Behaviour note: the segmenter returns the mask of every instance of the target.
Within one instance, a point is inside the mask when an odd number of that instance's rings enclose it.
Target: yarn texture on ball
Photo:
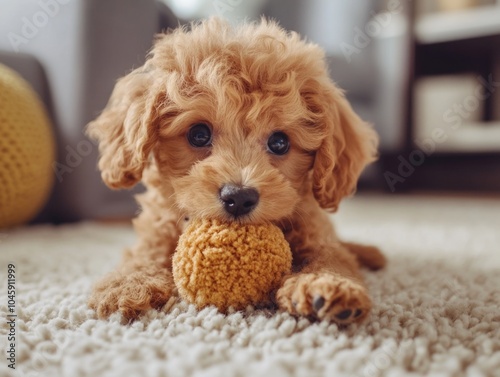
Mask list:
[[[235,223],[226,223],[213,219],[196,219],[191,222],[179,239],[177,250],[173,257],[173,277],[179,293],[184,299],[200,308],[213,304],[221,311],[225,311],[230,307],[240,310],[251,304],[267,303],[271,292],[278,288],[283,277],[291,271],[292,256],[289,245],[280,229],[273,224],[259,225],[242,225]]]
[[[30,85],[14,71],[0,64],[0,228],[18,225],[29,221],[37,214],[45,203],[50,193],[52,187],[54,176],[51,165],[55,158],[55,144],[49,120],[43,105]]]

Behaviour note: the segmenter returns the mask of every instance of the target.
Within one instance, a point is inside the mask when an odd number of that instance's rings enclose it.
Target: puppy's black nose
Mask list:
[[[254,188],[246,188],[229,184],[225,184],[220,191],[220,198],[223,203],[225,211],[236,217],[245,215],[249,213],[257,206],[259,199],[259,193]]]

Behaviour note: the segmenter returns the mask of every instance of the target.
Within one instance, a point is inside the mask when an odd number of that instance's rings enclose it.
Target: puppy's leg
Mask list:
[[[379,249],[373,246],[370,246],[347,242],[342,242],[342,245],[355,255],[359,263],[364,266],[372,270],[377,270],[382,268],[386,265],[387,261],[384,255],[380,251]]]
[[[150,308],[160,309],[168,300],[172,296],[174,288],[173,281],[170,270],[164,265],[158,263],[153,259],[149,259],[148,250],[140,246],[125,252],[126,256],[119,268],[107,275],[94,286],[89,302],[89,306],[96,311],[98,318],[106,318],[113,313],[119,311],[126,321],[133,320]]]
[[[281,287],[276,294],[278,305],[283,309],[295,315],[309,316],[322,320],[331,320],[341,324],[348,324],[354,322],[359,322],[366,318],[372,306],[371,300],[360,272],[357,259],[336,237],[328,217],[318,211],[308,213],[309,222],[296,223],[293,232],[287,237],[292,247],[294,258],[295,272],[285,278]]]
[[[171,269],[171,257],[175,249],[180,232],[177,222],[173,214],[161,214],[149,209],[144,211],[133,223],[140,238],[139,244],[135,247],[126,251],[119,267],[105,277],[95,285],[89,301],[89,306],[95,310],[99,318],[105,318],[117,311],[121,312],[125,320],[131,320],[136,318],[145,311],[151,308],[161,308],[173,294],[175,289]]]
[[[325,246],[307,253],[308,264],[302,270],[287,277],[282,286],[277,293],[277,300],[280,307],[296,315],[311,316],[319,319],[332,320],[341,324],[346,324],[357,321],[362,321],[368,314],[372,305],[366,288],[360,275],[355,258],[344,248],[340,245],[329,247]]]

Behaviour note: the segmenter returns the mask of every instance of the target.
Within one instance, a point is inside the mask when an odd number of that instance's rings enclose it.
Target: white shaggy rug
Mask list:
[[[141,320],[128,326],[121,325],[117,314],[108,321],[97,320],[93,312],[86,307],[86,297],[93,281],[117,264],[122,248],[135,240],[131,227],[89,223],[56,227],[40,226],[3,233],[0,238],[1,300],[0,376],[208,376],[367,376],[500,376],[500,199],[435,198],[386,196],[357,198],[344,203],[335,219],[340,233],[346,239],[378,245],[384,250],[390,261],[388,268],[376,273],[365,272],[376,306],[366,324],[342,330],[329,323],[312,323],[305,319],[295,319],[285,313],[249,310],[224,316],[211,309],[200,311],[173,299],[162,312],[151,311]],[[8,367],[7,283],[8,263],[15,264],[16,311],[15,332],[15,372]]]

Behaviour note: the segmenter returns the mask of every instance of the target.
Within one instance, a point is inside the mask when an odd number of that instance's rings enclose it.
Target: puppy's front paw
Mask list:
[[[371,301],[368,295],[365,287],[350,279],[332,274],[326,273],[310,273],[293,275],[286,280],[283,285],[277,292],[276,296],[279,307],[295,315],[310,316],[322,320],[331,320],[341,324],[347,324],[355,322],[361,322],[368,314],[371,308]]]
[[[96,311],[98,317],[103,319],[108,317],[113,313],[119,311],[121,312],[125,320],[129,321],[136,318],[145,311],[151,308],[160,309],[169,299],[173,293],[173,281],[169,273],[163,270],[154,275],[137,270],[128,273],[116,272],[112,273],[96,284],[89,300],[89,306]]]

